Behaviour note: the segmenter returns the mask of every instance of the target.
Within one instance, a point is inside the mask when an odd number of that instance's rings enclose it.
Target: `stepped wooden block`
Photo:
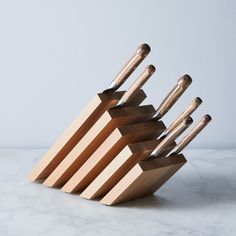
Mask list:
[[[29,179],[32,181],[41,181],[47,178],[61,162],[69,153],[83,137],[88,131],[104,113],[116,104],[124,94],[124,90],[119,92],[99,93],[92,99],[81,113],[70,125],[43,157],[29,175]],[[143,90],[139,90],[130,100],[125,106],[133,106],[141,104],[146,97],[146,96]]]
[[[146,158],[160,142],[160,139],[153,139],[155,140],[144,141],[137,143],[129,144],[124,147],[119,153],[101,172],[86,189],[82,192],[81,197],[89,199],[93,199],[97,198],[102,197],[112,189],[128,172],[132,167],[140,161]],[[166,150],[167,153],[175,145],[174,141]]]
[[[151,105],[147,105],[143,106],[139,106],[121,107],[115,109],[111,109],[105,112],[90,129],[55,169],[48,177],[43,184],[50,187],[59,187],[65,184],[76,172],[88,159],[96,150],[103,142],[114,130],[116,128],[120,126],[132,124],[140,122],[151,118],[155,113],[155,108]]]
[[[108,205],[112,205],[123,202],[142,197],[152,194],[163,185],[167,181],[187,162],[183,155],[179,154],[171,157],[164,157],[140,162],[135,165],[115,186],[102,198],[101,203]]]
[[[151,120],[149,121],[140,123],[132,125],[124,126],[115,129],[108,137],[90,157],[82,166],[70,179],[63,187],[62,190],[66,192],[77,192],[85,189],[103,170],[121,151],[125,146],[131,143],[138,142],[145,140],[155,139],[159,137],[162,132],[166,129],[162,121]]]
[[[29,180],[40,182],[49,187],[60,187],[62,191],[70,193],[79,192],[81,197],[88,199],[99,198],[103,204],[112,205],[138,198],[154,193],[158,189],[186,163],[185,157],[181,153],[186,146],[192,141],[212,119],[207,113],[198,123],[177,145],[174,141],[192,124],[193,120],[190,116],[202,102],[201,98],[197,97],[192,102],[172,123],[167,129],[161,120],[183,94],[192,82],[192,78],[186,74],[180,77],[156,109],[151,105],[140,105],[147,96],[141,88],[149,80],[156,70],[155,66],[150,64],[145,69],[125,92],[116,92],[120,88],[149,53],[151,49],[148,44],[140,44],[135,53],[103,92],[96,95],[53,145],[38,163],[29,176]]]

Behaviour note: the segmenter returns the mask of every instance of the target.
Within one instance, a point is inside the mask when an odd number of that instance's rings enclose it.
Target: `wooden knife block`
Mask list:
[[[70,126],[36,166],[31,173],[29,177],[31,181],[43,182],[43,184],[49,187],[59,187],[66,192],[80,192],[82,197],[87,199],[102,198],[101,203],[108,205],[112,205],[154,193],[160,187],[185,164],[186,160],[183,155],[177,155],[170,158],[165,157],[149,160],[144,160],[157,145],[161,141],[157,139],[166,128],[162,121],[151,122],[147,120],[156,112],[152,105],[137,107],[144,100],[146,96],[144,92],[140,90],[129,103],[127,109],[118,109],[110,112],[109,108],[122,96],[123,92],[116,92],[109,95],[98,94],[89,104],[79,117]],[[109,123],[109,129],[100,120],[104,115]],[[137,117],[135,119],[130,116],[130,110],[132,115],[133,109]],[[94,132],[97,132],[98,128],[100,133],[92,139]],[[170,149],[176,144],[172,143],[169,147]],[[101,130],[101,123],[105,127]],[[90,141],[89,150],[87,146]]]
[[[85,108],[80,114],[70,125],[52,146],[31,172],[28,178],[32,181],[39,181],[41,182],[49,176],[53,171],[71,151],[76,145],[79,142],[92,126],[104,113],[106,111],[117,103],[125,92],[124,91],[117,92],[103,93],[99,93],[93,97]],[[126,106],[133,106],[141,104],[145,100],[146,96],[143,90],[139,90],[131,99]]]
[[[126,146],[129,144],[151,139],[158,138],[165,129],[163,122],[159,121],[154,121],[150,120],[152,121],[143,122],[136,124],[125,126],[117,127],[102,144],[89,158],[84,164],[71,178],[63,187],[62,190],[69,193],[81,191],[85,189],[103,170],[122,150]]]
[[[46,179],[43,184],[49,187],[60,187],[66,183],[82,166],[111,133],[119,126],[127,125],[142,121],[151,118],[155,112],[154,106],[149,105],[143,106],[133,106],[109,110],[104,113],[99,119],[83,137],[76,145],[71,151],[64,159]]]
[[[180,154],[170,158],[164,157],[151,160],[147,161],[142,161],[136,164],[106,195],[102,198],[100,202],[107,205],[113,205],[119,203],[146,196],[152,194],[157,190],[173,176],[187,161],[182,154]]]

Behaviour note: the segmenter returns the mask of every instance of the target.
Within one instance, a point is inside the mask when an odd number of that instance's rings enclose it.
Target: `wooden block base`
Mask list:
[[[102,198],[101,203],[108,205],[112,205],[123,202],[142,197],[147,195],[152,194],[158,189],[186,163],[186,160],[182,154],[180,154],[170,158],[164,157],[151,160],[147,161],[142,161],[134,166],[106,195]]]
[[[95,96],[89,103],[81,113],[70,125],[48,151],[35,167],[30,174],[28,178],[32,181],[41,181],[47,178],[61,162],[77,144],[93,125],[104,113],[106,111],[115,105],[120,99],[125,92],[121,90],[120,92],[100,93]],[[141,104],[146,97],[146,95],[143,90],[139,90],[131,99],[125,106],[132,106]]]
[[[125,107],[109,110],[105,112],[76,145],[71,151],[48,177],[43,184],[49,187],[59,187],[65,184],[88,159],[111,133],[118,127],[123,125],[127,125],[143,121],[149,119],[155,112],[155,108],[151,105],[147,105],[143,106],[135,106]]]
[[[62,190],[66,192],[77,192],[85,189],[103,170],[121,151],[125,146],[129,144],[146,140],[158,138],[165,129],[163,122],[159,121],[152,121],[116,128],[91,156],[63,187]]]
[[[115,92],[104,94],[97,94],[94,98],[80,115],[69,127],[35,167],[28,178],[32,181],[44,181],[43,184],[50,187],[62,187],[63,191],[71,193],[73,192],[82,191],[81,197],[89,199],[102,198],[100,202],[107,205],[112,205],[138,198],[154,193],[158,189],[182,167],[187,162],[182,154],[169,157],[163,157],[176,145],[174,142],[169,145],[161,158],[150,159],[149,155],[160,142],[158,138],[166,128],[162,121],[150,120],[156,112],[155,108],[151,105],[137,106],[147,97],[141,89],[125,106],[114,109],[110,109],[119,101],[124,92]]]
[[[145,159],[160,142],[160,140],[153,139],[155,140],[146,141],[132,144],[126,145],[120,153],[111,161],[109,165],[107,165],[88,187],[81,193],[81,197],[89,199],[93,199],[97,198],[102,197],[112,189],[128,172],[132,167],[140,161]],[[176,145],[175,144],[174,141],[172,144],[171,143],[166,151],[167,152]]]

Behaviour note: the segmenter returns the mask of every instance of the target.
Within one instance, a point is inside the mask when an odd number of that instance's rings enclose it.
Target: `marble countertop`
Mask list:
[[[89,235],[136,235],[181,235],[202,235],[228,235],[236,236],[236,150],[186,150],[185,155],[188,163],[154,195],[112,207],[102,205],[96,201],[85,200],[76,195],[67,194],[55,189],[47,188],[39,184],[29,182],[26,177],[36,162],[44,154],[45,150],[0,150],[0,178],[1,182],[0,207],[0,234],[5,236],[12,235],[43,235],[52,236]]]

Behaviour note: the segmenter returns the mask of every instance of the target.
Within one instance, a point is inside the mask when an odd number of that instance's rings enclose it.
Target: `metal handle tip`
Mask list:
[[[153,65],[149,65],[146,69],[146,70],[149,74],[153,74],[156,70],[155,66]]]
[[[209,114],[205,114],[207,115],[203,116],[202,121],[205,122],[210,122],[212,119],[210,115]]]
[[[191,125],[193,122],[193,121],[192,117],[188,117],[184,119],[184,123],[187,125]]]
[[[194,101],[196,105],[197,103],[199,106],[202,102],[202,99],[200,97],[196,97]]]
[[[182,87],[188,87],[192,82],[192,78],[188,75],[187,74],[183,76],[179,79],[178,80],[178,85]]]
[[[151,49],[149,45],[145,43],[143,44],[141,44],[137,49],[136,53],[137,53],[145,57],[146,56],[150,53]]]

